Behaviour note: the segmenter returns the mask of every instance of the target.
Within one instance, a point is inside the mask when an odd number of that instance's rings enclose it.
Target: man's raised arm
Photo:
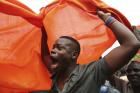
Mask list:
[[[120,46],[114,49],[108,54],[105,56],[105,60],[107,63],[110,69],[114,72],[129,62],[130,59],[135,55],[138,50],[140,46],[140,43],[132,32],[124,25],[111,16],[111,14],[102,12],[103,11],[98,11],[97,13],[98,15],[105,23],[112,31],[116,37],[120,44]]]

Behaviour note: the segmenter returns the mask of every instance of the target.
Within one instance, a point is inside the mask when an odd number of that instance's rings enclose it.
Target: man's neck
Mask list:
[[[64,79],[68,78],[71,73],[75,68],[76,66],[76,64],[69,64],[69,66],[65,69],[59,73],[59,79],[65,80]]]
[[[62,90],[64,86],[64,85],[66,82],[66,81],[74,69],[76,68],[76,64],[70,64],[66,69],[59,73],[58,78],[58,82],[57,80],[58,87]]]

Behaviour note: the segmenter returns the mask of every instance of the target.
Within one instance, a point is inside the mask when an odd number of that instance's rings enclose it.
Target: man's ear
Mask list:
[[[77,59],[79,55],[78,51],[73,51],[72,54],[72,59]]]

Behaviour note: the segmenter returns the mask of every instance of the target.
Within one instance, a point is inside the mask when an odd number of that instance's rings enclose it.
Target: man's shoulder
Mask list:
[[[96,66],[94,67],[102,66],[106,66],[107,65],[104,58],[101,58],[101,59],[94,61],[93,61],[86,65],[89,67],[90,66]]]
[[[101,59],[90,62],[86,64],[80,64],[76,65],[81,69],[84,69],[88,67],[93,66],[99,65],[102,66],[102,65],[106,65],[105,59],[103,58],[101,58]]]

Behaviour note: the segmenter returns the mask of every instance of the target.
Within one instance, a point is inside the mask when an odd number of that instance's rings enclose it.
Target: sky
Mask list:
[[[101,0],[103,1],[110,6],[118,10],[125,16],[126,16],[128,20],[129,20],[132,25],[140,25],[140,10],[139,6],[140,6],[139,0]],[[29,7],[34,11],[37,13],[39,13],[40,8],[45,6],[52,2],[54,0],[17,0],[23,3]],[[118,46],[119,45],[118,42],[115,42],[115,44],[113,44],[113,46],[106,51],[103,55],[103,56],[105,55],[114,48]]]
[[[130,22],[134,25],[139,25],[140,23],[140,12],[137,11],[140,11],[140,8],[138,8],[140,5],[139,0],[101,0],[103,1],[109,5],[109,6],[113,7],[118,10],[127,17]],[[44,6],[45,6],[53,1],[54,0],[17,0],[25,4],[37,13],[39,13],[39,9]]]

